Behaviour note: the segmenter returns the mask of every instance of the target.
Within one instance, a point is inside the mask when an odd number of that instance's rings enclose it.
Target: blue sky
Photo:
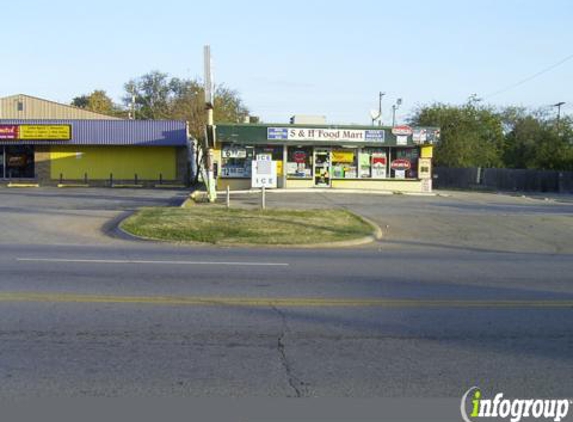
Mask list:
[[[216,81],[238,90],[253,114],[268,122],[286,122],[292,114],[322,114],[332,123],[369,123],[369,110],[377,108],[379,91],[386,92],[383,102],[383,120],[389,124],[392,104],[398,97],[404,98],[397,119],[405,119],[416,106],[436,102],[461,104],[473,93],[495,105],[519,105],[536,108],[566,100],[563,113],[573,113],[573,59],[522,85],[493,96],[488,96],[546,68],[573,54],[573,6],[569,0],[523,1],[511,0],[439,1],[298,1],[279,2],[259,1],[219,1],[189,2],[166,0],[160,2],[103,0],[88,3],[56,0],[50,2],[21,0],[2,6],[3,63],[0,67],[0,96],[23,93],[68,103],[75,96],[102,88],[119,103],[125,81],[153,70],[160,70],[173,76],[194,78],[202,75],[202,46],[209,43],[212,47]]]

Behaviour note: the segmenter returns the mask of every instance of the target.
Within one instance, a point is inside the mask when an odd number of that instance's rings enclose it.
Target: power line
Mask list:
[[[558,62],[530,76],[513,84],[492,93],[484,97],[484,99],[488,99],[492,97],[508,91],[526,83],[552,70],[573,58],[573,53]]]

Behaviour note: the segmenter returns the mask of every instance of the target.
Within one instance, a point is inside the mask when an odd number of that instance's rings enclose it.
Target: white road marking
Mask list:
[[[143,264],[166,265],[202,265],[225,266],[254,266],[269,267],[278,266],[282,267],[289,266],[289,263],[259,262],[246,262],[242,261],[238,262],[226,261],[172,261],[150,260],[121,260],[99,259],[69,259],[47,258],[16,258],[17,261],[24,262],[40,262],[63,263],[86,263],[109,264]]]

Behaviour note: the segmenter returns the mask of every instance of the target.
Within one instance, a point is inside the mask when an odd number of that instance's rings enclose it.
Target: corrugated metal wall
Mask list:
[[[68,124],[72,126],[72,137],[69,141],[19,140],[3,140],[2,143],[6,145],[114,145],[167,146],[187,146],[187,136],[186,123],[182,121],[162,120],[43,120],[28,120],[0,119],[0,124],[17,125],[21,124],[40,125],[44,124],[57,125]]]
[[[176,180],[176,147],[134,147],[112,146],[107,147],[85,146],[78,147],[66,146],[52,146],[50,151],[51,169],[51,179],[57,180],[61,177],[68,180],[82,180],[86,173],[89,180],[107,180],[112,173],[115,180],[129,180],[134,179],[136,173],[139,180],[159,180],[160,176],[165,180]]]
[[[119,120],[118,118],[101,114],[62,104],[21,94],[0,98],[0,119],[100,119]]]

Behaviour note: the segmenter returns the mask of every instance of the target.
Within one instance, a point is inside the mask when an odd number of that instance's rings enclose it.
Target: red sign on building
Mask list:
[[[18,126],[16,125],[8,125],[2,124],[4,125],[0,125],[0,139],[18,139]]]

